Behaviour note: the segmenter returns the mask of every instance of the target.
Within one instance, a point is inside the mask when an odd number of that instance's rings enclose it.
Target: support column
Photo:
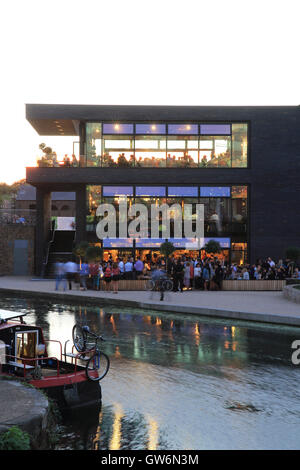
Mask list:
[[[38,187],[36,190],[36,227],[35,250],[35,271],[36,275],[41,276],[43,272],[43,265],[47,251],[47,248],[49,240],[51,227],[51,191],[43,189]]]
[[[86,127],[85,122],[80,122],[79,127],[80,147],[80,151],[79,166],[82,167],[86,167],[87,165],[86,146]]]
[[[76,244],[86,240],[86,185],[83,185],[77,188],[76,189]]]

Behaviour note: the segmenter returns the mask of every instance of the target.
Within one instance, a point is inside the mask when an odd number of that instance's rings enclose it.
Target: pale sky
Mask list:
[[[72,153],[72,142],[77,138],[39,136],[25,119],[25,103],[78,104],[195,105],[300,105],[299,17],[300,3],[296,0],[253,0],[249,3],[238,0],[114,0],[43,0],[17,0],[1,3],[0,13],[1,65],[1,152],[0,181],[10,183],[25,177],[25,167],[35,165],[40,152],[37,146],[43,141],[61,156]]]

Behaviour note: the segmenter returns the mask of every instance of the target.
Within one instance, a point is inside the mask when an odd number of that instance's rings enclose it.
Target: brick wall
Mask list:
[[[8,225],[0,225],[0,275],[14,275],[14,240],[28,240],[28,275],[32,275],[34,272],[34,250],[35,228],[34,226],[28,226],[20,224],[12,224]]]

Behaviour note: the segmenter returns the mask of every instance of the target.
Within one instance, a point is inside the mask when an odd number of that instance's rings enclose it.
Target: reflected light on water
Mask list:
[[[55,321],[53,321],[51,317],[52,312],[50,310],[48,315],[49,329],[49,336],[52,340],[56,340],[61,342],[61,343],[64,348],[64,344],[67,340],[71,341],[67,344],[72,346],[72,330],[75,323],[74,316],[72,315],[64,315],[64,311],[60,314],[55,316]],[[51,353],[58,357],[60,353],[58,344],[54,345],[54,343],[50,343],[48,348]]]
[[[199,326],[197,322],[195,325],[195,341],[197,346],[199,346],[200,342],[200,335]]]
[[[93,449],[95,450],[99,450],[99,446],[101,434],[101,429],[103,417],[103,413],[102,410],[99,414],[99,424],[98,424],[94,439],[93,440]]]
[[[121,356],[120,349],[119,351],[119,346],[116,346],[115,351],[114,357],[116,358],[120,358]]]
[[[113,315],[111,315],[110,320],[111,325],[112,324],[113,331],[117,336],[118,334],[116,327],[115,322]]]
[[[110,450],[119,450],[121,446],[121,421],[124,415],[123,409],[122,408],[120,404],[117,403],[113,406],[115,406],[114,418],[112,434],[111,440],[109,446]]]
[[[158,424],[155,420],[150,417],[148,417],[149,431],[149,436],[148,447],[147,445],[148,450],[157,450],[159,433],[159,429]]]

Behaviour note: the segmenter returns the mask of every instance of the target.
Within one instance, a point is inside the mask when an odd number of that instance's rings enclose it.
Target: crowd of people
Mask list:
[[[87,290],[88,287],[98,291],[101,287],[100,282],[104,286],[104,290],[118,293],[119,280],[149,279],[158,269],[173,281],[173,291],[198,290],[222,290],[222,280],[283,280],[287,278],[300,279],[300,271],[298,266],[290,260],[280,260],[276,262],[269,257],[265,259],[261,259],[252,265],[247,264],[242,266],[221,261],[217,257],[195,258],[185,256],[176,258],[172,257],[167,259],[163,256],[150,260],[146,259],[142,261],[140,257],[136,259],[130,258],[113,260],[111,256],[107,261],[88,263],[84,261],[79,264],[72,261],[65,262],[61,261],[56,263],[56,291],[62,282],[63,290],[72,289],[73,282],[77,284],[81,290]]]

